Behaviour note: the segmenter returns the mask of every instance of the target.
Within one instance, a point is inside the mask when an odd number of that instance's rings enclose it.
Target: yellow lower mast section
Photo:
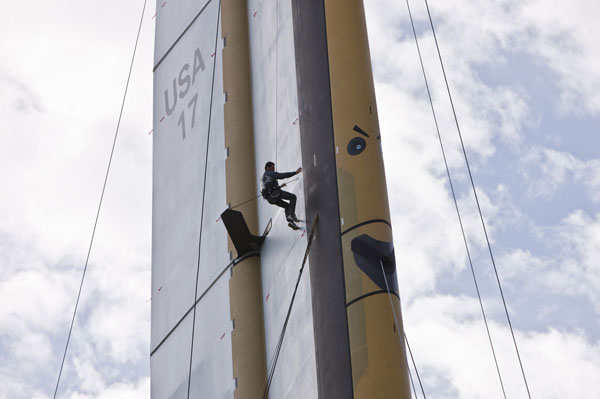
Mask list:
[[[354,397],[358,399],[375,398],[410,398],[410,391],[393,248],[392,234],[379,127],[363,4],[362,0],[325,0],[328,55],[330,74],[332,110],[336,158],[345,285]],[[392,307],[395,311],[399,325],[395,323]]]

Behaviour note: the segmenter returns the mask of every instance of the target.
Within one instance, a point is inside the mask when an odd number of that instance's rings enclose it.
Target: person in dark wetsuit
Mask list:
[[[302,170],[301,166],[294,172],[290,172],[280,173],[275,171],[275,164],[270,161],[265,164],[265,171],[262,178],[263,191],[262,189],[263,197],[267,199],[269,203],[276,205],[284,209],[285,211],[287,221],[291,223],[299,222],[295,214],[296,195],[280,189],[286,184],[279,186],[277,179],[283,179],[288,178],[300,173]],[[288,200],[289,202],[283,201]]]

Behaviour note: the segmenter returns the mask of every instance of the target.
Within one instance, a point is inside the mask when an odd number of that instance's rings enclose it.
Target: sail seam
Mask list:
[[[211,89],[209,108],[208,121],[204,171],[201,212],[200,217],[197,270],[195,285],[194,303],[196,302],[198,290],[198,284],[200,269],[201,254],[202,234],[203,230],[204,210],[206,194],[206,187],[208,164],[212,115],[214,95],[214,89],[216,65],[217,57],[216,53],[218,45],[218,40],[219,34],[221,5],[220,0],[218,4],[214,51],[215,55],[213,61],[213,65]],[[191,379],[193,360],[193,353],[195,333],[196,309],[196,305],[193,309],[192,334],[191,339],[189,369],[188,381],[187,398],[190,399]]]
[[[166,50],[164,54],[155,65],[153,68],[154,73],[158,67],[164,60],[171,51],[177,44],[180,40],[196,21],[199,17],[205,10],[212,1],[213,0],[209,0],[196,15],[179,36],[175,40],[171,46]]]

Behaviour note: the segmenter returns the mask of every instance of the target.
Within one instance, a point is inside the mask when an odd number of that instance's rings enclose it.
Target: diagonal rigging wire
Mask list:
[[[408,368],[410,381],[411,383],[412,389],[414,394],[414,398],[417,399],[419,399],[418,398],[415,387],[414,382],[410,368]]]
[[[275,164],[277,164],[278,142],[278,58],[279,26],[279,0],[276,3],[276,17],[275,32],[276,30],[275,39]]]
[[[383,263],[380,259],[380,264],[387,291],[389,301],[395,323],[396,327],[397,325],[396,331],[400,331],[401,326],[402,325],[398,323],[398,319],[393,305],[391,292],[383,264]],[[404,332],[404,339],[407,345],[416,375],[424,398],[426,399],[426,395],[418,371],[412,352],[409,345],[407,337]],[[414,389],[414,385],[410,371],[409,367],[409,373],[410,379]],[[402,345],[402,342],[400,336],[399,338]],[[415,390],[415,399],[417,396]]]
[[[279,351],[280,350],[276,349],[281,347],[282,338],[280,334],[276,347],[270,361],[268,363],[268,368],[269,372],[273,367],[273,365],[276,360]],[[266,374],[257,397],[260,397],[264,395],[264,391],[266,387],[269,380],[269,374]],[[283,259],[287,259],[287,258],[295,246],[300,240],[304,235],[298,237],[292,244],[286,255]],[[287,329],[285,322],[283,326]],[[308,239],[310,240],[310,236]]]
[[[273,378],[283,341],[286,332],[292,309],[296,296],[303,271],[314,239],[314,235],[318,222],[318,214],[315,214],[303,260],[299,271],[296,283],[281,332],[272,358],[268,376],[262,388],[262,398],[267,399],[269,395],[269,391]]]
[[[409,0],[405,0],[411,22],[412,29],[419,57],[422,72],[424,79],[435,125],[440,146],[442,153],[453,200],[457,214],[464,243],[477,294],[485,326],[497,373],[503,394],[504,398],[506,399],[506,394],[491,336],[478,285],[465,233],[460,212],[457,203],[457,199],[452,181],[440,131],[428,81],[424,66],[422,57],[409,2]]]
[[[427,0],[424,0],[427,10],[429,20],[435,42],[437,52],[444,78],[445,83],[451,106],[465,161],[469,175],[471,184],[485,236],[498,287],[500,292],[507,320],[520,367],[525,386],[529,397],[531,399],[531,395],[527,381],[515,336],[502,288],[492,251],[487,231],[483,217],[474,182],[463,140],[456,112],[442,58],[433,23],[431,14]]]
[[[197,271],[195,285],[194,303],[195,305],[196,301],[198,292],[198,283],[200,268],[201,253],[202,235],[204,215],[204,211],[206,188],[207,173],[211,125],[213,102],[215,75],[217,55],[216,56],[217,49],[220,23],[221,9],[221,1],[219,0],[217,7],[218,8],[216,28],[215,38],[214,53],[211,89],[207,132],[206,151],[205,156],[204,175],[200,221],[198,247],[198,252]],[[190,355],[188,381],[187,394],[187,398],[189,399],[190,395],[192,367],[194,342],[196,311],[196,306],[194,305],[193,311],[192,332],[190,348]]]
[[[89,245],[85,264],[78,293],[69,331],[58,376],[53,398],[56,398],[68,349],[80,298],[85,277],[96,230],[109,174],[117,139],[130,80],[141,30],[147,0],[144,0],[142,11],[133,52],[130,65],[126,84],[114,137],[106,173],[100,198],[96,216]]]
[[[424,399],[426,399],[426,397],[420,376],[417,369],[415,360],[407,337],[405,332],[403,332],[405,341],[411,358],[420,387],[423,394]],[[414,383],[412,379],[412,375],[410,375],[410,371],[409,369],[409,374],[411,379],[411,383],[413,386],[413,390],[415,394],[415,398],[417,398],[416,389],[415,391]]]

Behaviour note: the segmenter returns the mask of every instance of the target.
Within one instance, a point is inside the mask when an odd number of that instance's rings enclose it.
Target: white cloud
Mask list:
[[[597,50],[600,45],[600,26],[594,22],[600,13],[600,4],[583,0],[577,0],[567,3],[556,0],[550,1],[535,0],[524,4],[522,17],[529,32],[522,40],[522,44],[533,54],[541,56],[549,67],[557,74],[557,81],[548,83],[558,85],[561,90],[559,102],[562,112],[571,112],[595,115],[600,114],[600,55]]]
[[[521,173],[529,184],[528,195],[533,198],[549,199],[559,190],[571,182],[579,183],[585,188],[591,201],[600,203],[600,159],[582,160],[569,153],[543,147],[534,147],[523,156],[520,167]]]
[[[519,249],[517,249],[509,253],[503,255],[499,260],[499,262],[502,266],[502,275],[504,279],[521,278],[524,274],[529,273],[539,275],[552,266],[552,261],[539,258],[532,255],[530,251]]]
[[[386,165],[394,235],[395,249],[401,289],[405,297],[409,298],[420,292],[431,292],[435,287],[436,269],[454,270],[463,266],[465,257],[464,249],[459,230],[452,200],[446,188],[445,171],[439,161],[439,147],[433,134],[413,134],[403,129],[396,134],[385,130],[385,126],[396,125],[400,117],[396,117],[393,108],[380,107],[383,146]],[[417,112],[411,116],[404,123],[412,125],[413,119],[421,117]],[[380,90],[380,95],[395,95],[387,90]]]
[[[408,338],[414,354],[427,396],[433,398],[446,398],[449,391],[457,399],[488,398],[503,397],[487,336],[476,299],[461,297],[435,296],[417,300],[405,308],[404,315]],[[600,371],[600,343],[590,341],[583,335],[550,329],[542,332],[528,333],[516,332],[516,337],[532,397],[549,398],[596,398],[600,393],[600,385],[597,376]],[[526,398],[527,394],[509,330],[504,325],[490,322],[492,337],[506,391],[509,398]]]
[[[510,151],[514,156],[525,154],[527,175],[518,176],[518,169],[489,173],[515,180],[498,180],[477,189],[493,247],[497,231],[506,235],[522,227],[531,235],[506,254],[499,253],[497,264],[510,301],[520,306],[508,309],[516,322],[539,310],[538,316],[516,325],[530,332],[515,330],[533,397],[573,397],[594,398],[600,395],[600,386],[595,377],[600,371],[598,338],[589,339],[594,321],[576,326],[541,315],[544,311],[558,313],[566,307],[560,303],[569,297],[596,303],[599,289],[593,255],[597,250],[597,219],[576,211],[553,227],[539,227],[514,198],[520,186],[512,183],[533,182],[537,170],[544,176],[531,192],[548,198],[571,179],[581,184],[597,204],[599,173],[595,160],[582,161],[570,154],[538,147],[530,150],[524,146],[540,140],[531,132],[548,116],[533,108],[537,101],[550,101],[564,118],[583,115],[597,115],[600,84],[600,68],[590,69],[600,61],[598,25],[590,22],[590,10],[583,2],[501,1],[447,1],[430,4],[468,155],[477,184],[481,171],[494,172],[487,163],[497,153]],[[502,397],[477,299],[437,295],[439,279],[459,275],[466,265],[465,251],[447,181],[404,3],[378,0],[366,5],[389,190],[405,325],[430,397],[486,398]],[[486,249],[481,224],[473,199],[446,94],[422,3],[411,2],[418,26],[420,41],[448,159],[472,250]],[[484,295],[484,300],[509,398],[527,397],[499,298]],[[514,86],[494,82],[498,76],[512,78],[513,60],[518,59],[542,77],[554,78],[539,85],[559,94],[556,98],[533,98],[539,95],[525,80]],[[546,309],[537,309],[534,305],[551,297]],[[510,248],[505,241],[499,247]]]
[[[457,273],[466,266],[466,253],[448,184],[437,135],[435,130],[412,35],[409,27],[404,3],[381,0],[367,8],[371,52],[374,64],[379,111],[393,219],[401,286],[405,297],[435,290],[436,280],[443,271]],[[446,47],[442,48],[465,145],[474,173],[496,152],[496,145],[503,144],[515,149],[522,143],[523,129],[534,124],[527,101],[527,95],[521,87],[487,86],[478,76],[477,66],[495,57],[499,41],[487,34],[490,29],[497,29],[496,35],[507,35],[510,28],[501,20],[492,21],[504,7],[498,3],[480,13],[479,4],[470,4],[460,8],[478,16],[474,27],[482,32],[468,32],[458,37],[459,29],[450,31],[452,24],[460,25],[473,19],[460,13],[451,14],[452,23],[443,18],[440,36],[446,41]],[[419,38],[445,149],[470,245],[479,248],[485,247],[485,238],[471,192],[462,190],[458,185],[469,184],[461,147],[439,67],[431,34],[426,30]],[[495,221],[487,226],[491,240],[493,228],[522,223],[522,214],[511,200],[510,188],[500,184],[491,194],[495,198],[492,202],[483,187],[477,188],[485,219]],[[423,10],[417,5],[413,11],[421,28],[425,22]]]
[[[49,397],[49,393],[45,393],[38,389],[35,389],[30,382],[18,376],[12,376],[4,372],[0,374],[0,396],[6,399],[21,399],[25,398],[38,399],[45,399]]]
[[[55,2],[14,3],[4,12],[10,16],[0,27],[0,51],[11,56],[0,67],[0,109],[0,178],[3,194],[0,198],[0,310],[0,398],[49,398],[53,392],[80,282],[121,102],[142,3],[125,4],[110,0],[91,11],[88,4],[60,0]],[[71,392],[71,397],[116,398],[149,397],[148,366],[150,303],[146,302],[149,297],[151,213],[151,114],[152,98],[153,4],[149,2],[111,171],[61,384],[61,392]],[[92,390],[79,395],[82,387]]]
[[[91,287],[87,287],[95,299],[89,317],[85,324],[86,332],[90,339],[103,354],[103,360],[123,364],[130,362],[146,361],[148,357],[150,330],[150,304],[148,300],[150,296],[150,275],[149,264],[135,265],[120,264],[117,260],[98,267],[90,277],[95,277]]]
[[[555,101],[556,106],[564,112],[585,113],[597,116],[600,109],[600,59],[597,49],[600,45],[600,28],[594,21],[594,16],[600,13],[600,5],[582,0],[566,3],[559,1],[531,0],[525,1],[505,0],[492,2],[479,0],[466,3],[458,1],[448,1],[431,4],[431,10],[446,61],[456,59],[473,64],[501,65],[507,62],[503,55],[512,54],[517,55],[523,53],[534,58],[540,67],[548,68],[557,78],[547,83],[560,89],[560,96]]]
[[[67,293],[73,292],[76,287],[76,277],[73,272],[67,272],[60,270],[51,270],[41,271],[25,270],[13,274],[8,278],[0,280],[0,290],[3,294],[3,304],[0,308],[0,326],[2,330],[2,334],[17,337],[28,331],[37,331],[52,334],[68,320],[67,309],[72,308],[73,297]]]
[[[445,173],[418,63],[404,3],[381,0],[367,8],[372,57],[374,61],[380,117],[394,224],[396,250],[404,295],[410,298],[415,294],[435,290],[437,278],[445,271],[459,271],[465,266],[465,254],[451,198],[447,190]],[[547,22],[560,16],[560,6],[554,10],[545,3],[543,16],[535,18],[531,10],[542,3],[509,1],[456,3],[452,1],[431,5],[465,143],[476,181],[478,168],[502,145],[520,153],[525,129],[537,126],[539,116],[534,116],[528,105],[530,95],[524,87],[489,86],[478,76],[482,66],[492,70],[510,67],[508,56],[523,54],[537,57],[538,67],[546,68],[560,75],[560,79],[552,83],[565,93],[577,91],[584,100],[592,100],[585,106],[588,111],[593,110],[593,99],[571,84],[567,71],[557,67],[556,58],[564,45],[583,58],[598,57],[583,40],[585,35],[578,34],[592,27],[579,27],[579,20],[571,17],[561,24],[559,30],[566,40],[558,43]],[[524,163],[531,194],[548,198],[571,177],[585,186],[593,201],[597,201],[600,171],[596,160],[582,161],[570,154],[548,149],[535,148],[526,152]],[[433,92],[447,155],[455,184],[468,182],[461,151],[449,109],[444,104],[443,80],[435,65],[437,59],[430,32],[425,28],[428,23],[423,5],[413,4],[413,13],[421,29],[420,42]],[[490,238],[494,244],[494,230],[526,226],[538,239],[541,232],[514,202],[511,186],[500,182],[493,191],[478,186],[478,194]],[[484,235],[472,194],[468,189],[457,193],[470,245],[476,249],[485,247]],[[544,178],[535,181],[531,174],[538,164]],[[577,16],[586,8],[578,4]],[[560,107],[565,103],[557,99],[555,105]],[[574,64],[581,61],[570,59]]]
[[[3,299],[0,308],[1,374],[8,379],[3,397],[15,398],[36,397],[36,387],[41,387],[49,393],[51,381],[57,376],[75,300],[81,277],[82,265],[54,264],[44,263],[44,254],[31,243],[25,243],[27,250],[18,246],[24,244],[12,239],[11,244],[14,252],[23,256],[12,257],[0,275],[0,291]],[[61,389],[73,389],[80,385],[89,387],[95,370],[107,374],[94,386],[104,389],[105,380],[120,367],[139,367],[147,364],[149,343],[149,271],[148,262],[141,265],[121,263],[112,258],[99,262],[92,262],[87,274],[65,368]],[[111,383],[122,378],[117,371],[110,379]],[[20,379],[28,380],[29,389],[16,382]],[[78,376],[74,379],[65,377],[76,371]],[[28,264],[28,258],[36,261]]]
[[[509,56],[530,60],[533,68],[551,71],[557,78],[540,84],[559,91],[558,98],[547,98],[564,113],[597,115],[600,108],[600,68],[591,67],[600,64],[600,55],[595,49],[600,46],[600,27],[589,20],[597,5],[590,5],[583,1],[565,4],[558,1],[521,1],[505,0],[492,2],[486,1],[457,2],[449,1],[432,4],[431,8],[465,144],[474,169],[496,152],[496,137],[516,151],[523,143],[523,128],[536,126],[541,116],[530,109],[531,94],[523,84],[511,87],[504,85],[489,86],[479,73],[483,68],[491,74],[513,75]],[[407,110],[401,109],[411,102],[398,100],[406,95],[426,102],[425,89],[410,28],[405,3],[380,0],[367,8],[371,49],[376,80],[392,84],[396,92],[390,101],[396,105],[396,112],[405,113],[424,112],[419,124],[404,124],[412,133],[429,130],[432,121],[428,107],[415,107],[414,100]],[[451,168],[459,165],[462,158],[434,45],[423,3],[412,2],[413,15],[416,21],[422,51]],[[398,131],[382,124],[384,133]],[[403,114],[401,121],[411,120]],[[378,93],[383,85],[377,84]],[[598,192],[596,179],[594,192]]]
[[[69,399],[146,399],[150,397],[150,377],[143,377],[126,383],[122,382],[100,386],[98,390],[94,392],[79,390],[71,390],[60,396]],[[7,399],[47,399],[52,397],[53,390],[44,392],[39,390],[33,389],[28,382],[0,374],[0,397]]]
[[[66,398],[73,399],[135,399],[150,398],[150,381],[149,376],[129,383],[116,383],[105,387],[100,391],[96,393],[78,392],[80,391],[69,392]]]
[[[493,141],[496,136],[515,147],[522,141],[522,126],[534,124],[527,101],[529,97],[522,87],[488,86],[481,79],[479,68],[484,65],[488,67],[506,63],[499,51],[503,39],[508,40],[510,25],[504,22],[505,14],[513,8],[506,3],[473,2],[457,5],[450,1],[434,5],[433,12],[444,63],[467,150],[473,156],[482,156],[484,160],[495,152]],[[392,30],[380,32],[379,26],[398,26],[388,20],[390,11],[406,24],[407,10],[404,2],[380,1],[381,6],[370,9],[370,30],[377,38],[370,41],[375,65],[376,75],[387,81],[390,74],[398,76],[394,81],[405,79],[404,85],[412,85],[414,92],[425,98],[425,89],[410,26],[405,24],[407,30],[401,38],[403,42],[390,44],[389,39],[394,36]],[[448,150],[459,151],[459,145],[455,138],[455,125],[431,32],[428,27],[428,18],[421,2],[412,2],[413,16],[417,24],[419,41],[443,136],[449,143]],[[392,54],[402,51],[399,57],[390,57],[390,45]],[[397,85],[401,91],[406,91],[401,85]],[[384,64],[382,71],[378,64]],[[429,123],[432,116],[427,115]]]
[[[11,109],[16,112],[21,112],[29,114],[36,113],[43,113],[45,110],[39,97],[23,82],[15,80],[7,76],[0,76],[0,84],[4,88],[2,97],[0,99],[2,108],[6,108]]]
[[[596,255],[600,252],[600,214],[590,217],[581,211],[575,211],[565,218],[556,230],[557,240],[561,240],[561,253],[564,258],[561,267],[564,274],[571,279],[575,280],[573,285],[567,288],[575,292],[583,292],[590,296],[600,312],[600,264]]]
[[[543,230],[544,238],[548,245],[558,250],[550,256],[532,254],[530,250],[516,249],[507,253],[500,257],[498,263],[502,270],[502,277],[513,284],[517,283],[525,289],[535,292],[546,292],[556,296],[584,297],[590,302],[600,317],[600,264],[597,260],[597,255],[600,250],[600,213],[593,217],[588,216],[582,210],[577,210],[568,215],[556,226],[550,227]]]
[[[5,195],[0,196],[0,336],[5,364],[0,367],[0,396],[12,399],[48,397],[69,323],[114,130],[132,44],[139,7],[111,0],[90,11],[88,4],[63,0],[52,2],[13,2],[0,29],[0,51],[11,56],[0,68],[0,177]],[[409,337],[432,388],[464,398],[500,396],[477,304],[472,298],[435,295],[441,275],[457,274],[466,267],[466,256],[418,63],[403,1],[375,0],[366,3],[392,209],[398,265]],[[462,1],[452,0],[430,4],[472,168],[477,172],[498,151],[521,150],[526,133],[539,120],[527,86],[489,85],[481,72],[507,73],[512,56],[526,56],[542,73],[556,78],[545,84],[561,93],[551,101],[563,115],[598,115],[600,108],[600,26],[594,20],[600,5],[584,0],[568,2],[534,0]],[[80,311],[65,372],[69,375],[60,389],[70,398],[149,398],[149,378],[128,376],[123,370],[147,367],[149,324],[150,163],[152,24],[148,10],[130,92]],[[550,255],[540,255],[526,247],[515,249],[499,260],[503,278],[519,287],[536,284],[537,289],[563,295],[584,296],[597,305],[600,280],[596,256],[599,251],[600,217],[572,211],[559,225],[542,233],[557,249]],[[534,397],[598,398],[599,349],[581,333],[551,329],[529,333],[517,332]],[[568,154],[538,146],[526,154],[525,167],[537,167],[543,178],[532,186],[531,196],[547,199],[571,179],[585,186],[595,204],[600,203],[600,167],[597,160],[582,160]],[[413,2],[421,43],[451,169],[457,182],[467,182],[460,148],[422,3]],[[512,199],[512,186],[493,184],[494,189],[478,189],[490,232],[529,221]],[[501,337],[498,344],[512,398],[524,394],[505,327],[493,323],[493,334]],[[480,224],[468,191],[458,193],[469,236],[476,248],[484,247]],[[496,302],[490,303],[491,316],[500,311]]]
[[[43,369],[53,358],[51,342],[48,336],[44,334],[33,332],[17,337],[13,345],[14,355],[14,359],[17,363],[19,368],[26,373],[30,373],[43,371]]]

